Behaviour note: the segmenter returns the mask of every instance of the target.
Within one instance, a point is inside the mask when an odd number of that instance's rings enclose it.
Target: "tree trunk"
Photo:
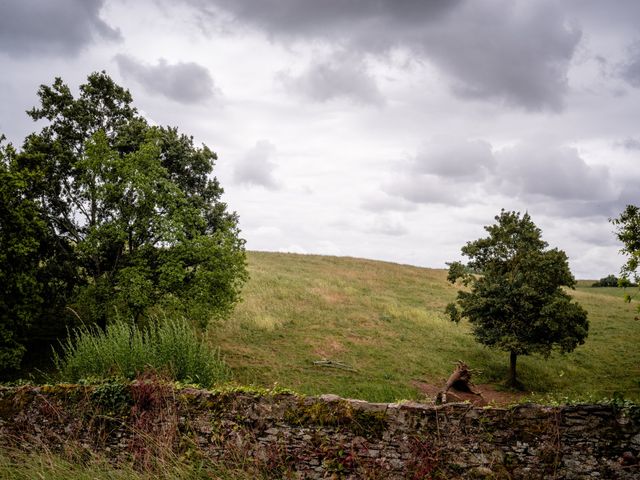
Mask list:
[[[516,387],[518,384],[516,378],[516,365],[517,355],[514,351],[510,352],[510,372],[509,385],[512,387]]]

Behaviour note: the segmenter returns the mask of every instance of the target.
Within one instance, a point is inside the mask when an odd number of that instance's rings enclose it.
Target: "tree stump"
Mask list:
[[[465,362],[459,360],[456,363],[456,367],[455,369],[448,379],[442,391],[437,394],[436,401],[437,404],[447,403],[447,393],[451,388],[460,392],[465,392],[480,396],[483,396],[481,394],[473,390],[471,381],[472,371]]]

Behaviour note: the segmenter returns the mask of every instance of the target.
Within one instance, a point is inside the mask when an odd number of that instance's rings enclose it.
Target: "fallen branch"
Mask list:
[[[357,372],[357,369],[349,365],[344,363],[331,360],[323,359],[324,360],[313,361],[313,365],[317,366],[335,368],[341,369],[349,371]]]

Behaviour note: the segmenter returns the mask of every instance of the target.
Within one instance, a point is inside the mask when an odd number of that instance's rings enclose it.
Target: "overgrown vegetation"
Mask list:
[[[152,369],[171,379],[187,383],[196,383],[206,387],[228,379],[230,374],[229,370],[218,351],[200,339],[194,327],[184,320],[167,320],[151,322],[147,327],[140,328],[131,323],[119,320],[108,325],[104,331],[96,327],[85,327],[76,329],[63,345],[61,354],[55,354],[55,361],[61,380],[74,382],[83,379],[102,379],[111,377],[133,379],[146,370]]]
[[[170,315],[182,315],[204,327],[210,319],[225,318],[239,298],[240,289],[246,277],[244,242],[239,236],[236,217],[221,200],[222,189],[212,173],[216,156],[207,146],[195,147],[192,138],[177,132],[177,128],[150,126],[132,105],[131,94],[103,72],[90,74],[76,97],[60,78],[39,88],[40,105],[27,112],[32,119],[47,122],[39,132],[28,135],[19,151],[9,144],[0,148],[0,279],[6,288],[0,297],[0,370],[18,367],[28,341],[34,337],[52,338],[64,333],[66,325],[80,320],[103,328],[118,315],[141,322],[160,311]]]
[[[227,322],[209,330],[210,338],[219,344],[237,382],[269,387],[275,383],[306,394],[334,393],[344,397],[381,401],[423,398],[418,381],[442,386],[459,358],[482,372],[473,378],[477,384],[502,382],[508,375],[508,354],[479,345],[470,334],[471,326],[465,319],[457,325],[449,321],[444,312],[445,306],[455,299],[457,288],[446,281],[447,271],[359,259],[276,253],[248,252],[250,278],[243,294],[243,299]],[[589,313],[589,340],[570,354],[552,353],[548,359],[532,356],[519,358],[519,377],[528,392],[539,399],[580,400],[594,401],[613,397],[616,392],[636,401],[640,400],[640,385],[636,374],[640,360],[640,322],[633,321],[637,300],[628,305],[622,301],[625,292],[619,288],[591,288],[592,281],[580,281],[572,295]],[[353,367],[354,371],[314,365],[314,361],[323,359],[338,361]]]

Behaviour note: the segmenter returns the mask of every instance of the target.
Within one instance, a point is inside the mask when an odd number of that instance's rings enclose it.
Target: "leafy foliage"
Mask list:
[[[8,347],[0,358],[0,366],[15,366],[20,361],[22,332],[34,318],[43,318],[42,324],[57,324],[72,311],[77,318],[103,326],[119,315],[144,323],[145,318],[161,309],[172,315],[185,315],[204,326],[209,320],[226,316],[238,299],[246,275],[244,241],[239,238],[236,215],[228,212],[221,198],[223,191],[212,173],[216,156],[207,146],[195,147],[192,138],[179,134],[176,128],[150,126],[131,105],[131,95],[103,72],[91,74],[76,98],[61,79],[39,89],[40,106],[27,112],[34,119],[48,122],[39,133],[28,135],[19,153],[10,146],[0,149],[0,197],[2,204],[0,275],[7,288],[0,300],[0,342]]]
[[[632,277],[637,283],[638,277],[638,268],[640,261],[640,208],[634,205],[628,205],[618,218],[612,219],[611,222],[617,227],[616,234],[617,238],[624,245],[620,252],[628,256],[627,261],[622,268],[622,276],[626,278]]]
[[[640,263],[640,208],[634,205],[628,205],[618,218],[612,219],[611,222],[617,227],[616,234],[618,240],[622,242],[623,246],[621,253],[625,254],[628,258],[621,270],[622,280],[629,282],[631,286],[631,278],[637,285],[640,278],[638,271]],[[630,303],[632,299],[631,295],[626,295],[625,300]],[[640,312],[640,306],[637,311]]]
[[[93,327],[83,327],[75,330],[62,346],[62,354],[55,356],[57,367],[64,382],[90,378],[99,379],[118,378],[133,379],[147,369],[153,369],[175,380],[208,386],[228,378],[229,371],[218,352],[199,339],[196,330],[184,320],[167,320],[160,322],[153,322],[141,329],[120,319],[106,326],[106,331]]]
[[[38,222],[37,211],[32,203],[23,199],[21,178],[11,172],[10,166],[14,159],[15,153],[11,146],[0,146],[0,185],[4,185],[0,192],[0,211],[4,212],[0,233],[0,241],[3,248],[0,251],[0,282],[3,286],[3,294],[0,300],[0,368],[17,367],[24,353],[24,349],[21,340],[29,323],[33,308],[37,308],[40,298],[36,276],[39,245],[37,238],[43,224]],[[25,297],[15,294],[21,291],[26,293]],[[31,297],[30,301],[24,301],[26,296]]]
[[[55,245],[55,240],[50,233],[37,205],[30,193],[29,186],[38,176],[40,172],[27,172],[16,168],[17,154],[11,145],[1,145],[3,138],[0,136],[0,250],[0,283],[2,290],[0,297],[0,370],[18,367],[25,352],[24,342],[33,324],[39,322],[39,316],[44,312],[54,311],[61,308],[67,286],[59,280],[64,277],[65,259],[60,256]]]
[[[531,220],[529,215],[503,211],[495,219],[497,224],[485,227],[490,236],[467,243],[462,249],[462,254],[470,259],[466,266],[459,262],[451,263],[447,280],[454,283],[460,278],[467,289],[458,291],[457,302],[447,305],[446,310],[452,320],[457,322],[464,317],[471,323],[473,335],[481,344],[511,352],[511,383],[516,384],[515,363],[517,356],[537,353],[547,357],[555,347],[562,352],[570,352],[585,341],[588,331],[587,313],[579,304],[572,302],[571,298],[561,287],[575,287],[575,280],[570,271],[566,254],[558,249],[547,249],[548,244],[542,240],[540,231]]]

